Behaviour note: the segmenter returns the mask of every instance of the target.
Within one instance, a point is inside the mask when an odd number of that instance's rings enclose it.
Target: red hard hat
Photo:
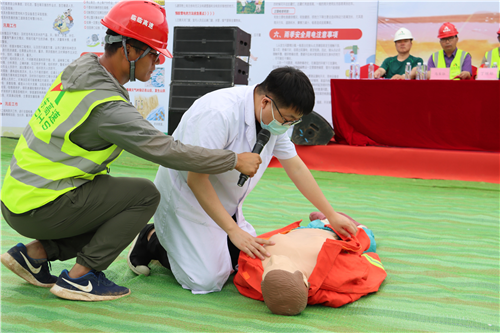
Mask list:
[[[140,0],[125,0],[116,4],[101,21],[104,26],[123,36],[133,38],[142,42],[161,53],[167,57],[172,58],[171,53],[166,49],[168,40],[168,26],[166,18],[166,13],[163,7],[152,1]]]
[[[450,37],[457,35],[458,35],[458,32],[456,28],[452,23],[448,22],[445,22],[439,29],[438,39]]]

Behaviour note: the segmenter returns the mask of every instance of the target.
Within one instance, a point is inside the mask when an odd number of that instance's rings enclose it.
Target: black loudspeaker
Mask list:
[[[334,136],[334,132],[332,127],[327,120],[317,113],[313,111],[312,113],[303,117],[302,122],[294,126],[293,132],[291,138],[292,142],[298,145],[327,145]]]
[[[248,85],[249,64],[237,57],[225,56],[212,56],[208,55],[188,56],[180,56],[174,55],[172,66],[172,82],[179,82],[206,83],[229,84],[231,85],[238,84]]]
[[[207,93],[223,88],[231,87],[231,84],[201,84],[185,83],[173,82],[170,86],[169,108],[168,133],[171,135],[175,130],[182,116],[193,103],[197,99]]]
[[[175,55],[219,55],[246,56],[250,56],[250,47],[251,35],[236,27],[174,27],[174,42],[173,51]]]
[[[222,88],[235,86],[235,84],[248,85],[249,64],[238,57],[241,56],[250,56],[250,43],[251,35],[236,27],[174,27],[172,70],[169,109],[168,133],[172,135],[184,113],[192,104],[198,98],[209,92]]]

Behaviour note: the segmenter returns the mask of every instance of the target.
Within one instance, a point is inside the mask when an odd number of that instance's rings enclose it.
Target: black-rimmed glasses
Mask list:
[[[158,59],[160,55],[160,52],[157,51],[153,49],[151,49],[151,51],[147,54],[153,56],[154,60],[155,63]],[[135,47],[133,48],[137,48],[135,49],[140,50],[144,52],[147,49],[143,49]]]
[[[290,125],[291,126],[300,123],[302,120],[302,118],[298,119],[299,120],[288,121],[284,118],[279,110],[278,106],[277,105],[274,100],[267,95],[264,96],[269,99],[270,99],[276,108],[278,112],[283,121],[283,123],[281,123],[281,125],[286,126]]]

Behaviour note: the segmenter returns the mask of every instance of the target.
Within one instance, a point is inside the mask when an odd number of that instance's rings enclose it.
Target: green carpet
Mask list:
[[[191,332],[195,331],[240,332],[312,332],[325,331],[348,332],[407,332],[411,331],[464,332],[499,331],[499,186],[494,184],[453,181],[433,181],[319,172],[312,172],[334,208],[350,215],[373,230],[377,240],[377,251],[389,275],[378,292],[340,308],[310,306],[298,317],[273,316],[263,303],[240,295],[230,280],[221,292],[204,295],[194,295],[180,287],[167,269],[154,265],[150,277],[138,277],[128,269],[125,250],[106,272],[110,279],[131,289],[131,295],[115,301],[91,303],[68,301],[57,298],[46,289],[30,285],[2,266],[1,271],[1,332]],[[245,216],[255,227],[259,234],[284,226],[298,219],[307,220],[309,213],[315,210],[295,188],[282,169],[268,169],[257,187],[247,199],[244,208]],[[124,153],[112,167],[111,175],[141,177],[153,180],[157,169],[156,165]],[[18,243],[30,241],[12,230],[2,218],[1,253]],[[17,141],[2,138],[2,180]],[[71,267],[74,261],[52,263],[53,274],[58,275],[62,269]]]

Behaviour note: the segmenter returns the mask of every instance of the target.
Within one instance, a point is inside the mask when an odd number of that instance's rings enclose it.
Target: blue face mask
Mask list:
[[[292,125],[284,125],[276,120],[274,117],[274,112],[273,107],[271,102],[272,115],[273,119],[268,125],[267,123],[267,125],[263,123],[262,118],[262,112],[263,108],[261,106],[260,117],[260,123],[262,128],[265,129],[269,130],[271,134],[276,135],[280,135],[286,132],[291,126]]]

